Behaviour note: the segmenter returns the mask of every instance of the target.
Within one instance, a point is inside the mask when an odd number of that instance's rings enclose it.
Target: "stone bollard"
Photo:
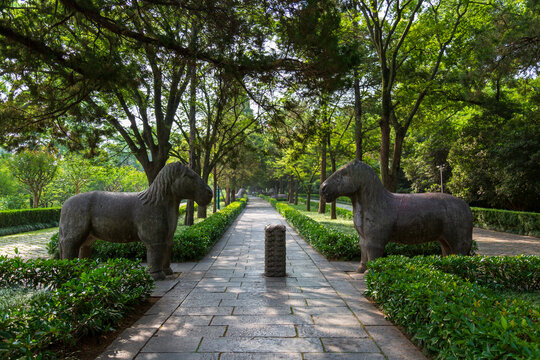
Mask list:
[[[265,276],[272,277],[282,277],[286,276],[286,226],[279,224],[270,224],[265,227]]]

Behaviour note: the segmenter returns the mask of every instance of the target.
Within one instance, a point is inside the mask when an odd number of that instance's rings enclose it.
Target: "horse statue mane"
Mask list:
[[[149,188],[139,193],[138,196],[142,203],[146,205],[154,205],[165,200],[170,191],[170,186],[174,180],[176,178],[183,175],[186,171],[186,166],[178,162],[165,165],[158,174],[155,179],[149,187]]]
[[[385,189],[376,172],[370,166],[363,162],[355,160],[357,161],[352,161],[345,166],[349,171],[350,177],[353,181],[353,185],[358,192],[359,189],[362,196],[362,205],[366,208],[377,205],[379,203],[391,193]]]

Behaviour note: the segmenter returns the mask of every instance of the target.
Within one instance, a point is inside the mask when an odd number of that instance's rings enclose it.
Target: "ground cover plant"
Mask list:
[[[247,203],[247,199],[240,199],[205,219],[196,223],[191,226],[186,226],[180,225],[175,233],[174,238],[173,252],[171,260],[179,262],[184,261],[201,259],[221,237],[223,234],[240,213]],[[92,258],[103,260],[113,258],[125,258],[135,260],[146,260],[146,248],[142,242],[122,243],[114,243],[98,240],[93,244]],[[51,236],[51,240],[48,245],[48,252],[58,258],[58,234]],[[184,220],[179,219],[180,223]]]
[[[437,256],[407,258],[400,255],[377,259],[368,263],[369,272],[366,276],[367,295],[379,304],[391,321],[403,327],[413,340],[435,359],[531,359],[540,358],[540,306],[530,298],[539,296],[540,286],[540,256],[491,257],[479,256],[469,257],[457,256],[441,257]],[[521,292],[526,296],[515,296]]]
[[[79,260],[25,260],[0,256],[0,310],[2,314],[0,318],[0,359],[34,358],[38,353],[41,358],[65,357],[64,349],[74,345],[76,340],[87,334],[95,334],[111,330],[129,309],[148,297],[153,287],[153,280],[141,263],[123,259],[116,259],[101,263],[89,259]]]
[[[338,219],[331,220],[329,214],[319,214],[315,211],[307,212],[304,204],[292,205],[267,197],[263,197],[273,205],[302,236],[306,240],[318,251],[329,259],[336,259],[351,260],[360,258],[360,249],[358,245],[358,236],[352,221],[352,212],[345,209],[337,213]],[[390,243],[385,246],[385,253],[388,255],[403,255],[407,256],[428,255],[441,254],[440,245],[434,241],[430,243],[407,245],[406,244]]]
[[[58,222],[60,217],[60,207],[54,208],[42,208],[32,209],[10,210],[6,210],[0,211],[0,236],[13,234],[54,227],[58,226]]]

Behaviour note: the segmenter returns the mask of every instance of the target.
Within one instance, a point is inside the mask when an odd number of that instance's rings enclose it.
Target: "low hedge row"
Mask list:
[[[283,215],[289,223],[291,223],[304,239],[310,243],[316,250],[329,259],[339,259],[348,260],[360,258],[360,252],[358,236],[345,233],[331,229],[321,224],[297,210],[286,204],[265,196],[261,196],[265,199]],[[436,255],[441,254],[440,245],[436,242],[429,243],[405,245],[407,244],[390,243],[385,246],[385,255],[403,255],[407,256],[428,255]],[[352,218],[352,212],[344,209],[340,209],[347,213],[348,219]],[[344,216],[338,213],[337,216]]]
[[[540,213],[524,212],[493,209],[478,208],[472,207],[471,209],[474,219],[474,225],[478,227],[493,230],[540,237]]]
[[[66,346],[72,346],[77,339],[87,334],[94,334],[110,330],[132,306],[148,297],[153,287],[153,280],[145,269],[138,263],[123,259],[110,260],[105,263],[100,264],[93,260],[46,260],[42,259],[28,260],[0,256],[0,288],[14,287],[29,288],[38,290],[28,301],[3,308],[0,320],[0,359],[33,358],[39,353],[40,358],[55,358],[60,350]]]
[[[496,288],[530,288],[529,281],[538,289],[538,276],[530,278],[531,270],[540,266],[540,258],[536,256],[506,257],[447,257],[409,258],[398,256],[377,259],[367,264],[370,271],[366,276],[367,290],[366,294],[381,306],[391,321],[403,327],[415,342],[436,359],[540,359],[540,314],[538,306],[521,299],[501,296],[500,292],[481,284],[486,284]]]
[[[171,260],[179,262],[190,260],[198,260],[205,256],[214,244],[220,239],[223,234],[240,213],[247,203],[247,199],[240,199],[198,223],[177,232],[174,236],[174,240],[173,251]],[[146,248],[142,242],[122,243],[114,243],[98,240],[93,244],[92,258],[97,258],[102,260],[114,258],[125,258],[135,260],[146,260]],[[58,234],[51,236],[51,240],[48,245],[48,252],[58,259]]]
[[[12,234],[20,232],[36,230],[48,227],[57,227],[60,216],[61,207],[56,207],[54,208],[42,208],[32,209],[10,210],[6,210],[0,211],[0,236]]]
[[[321,254],[330,259],[343,259],[348,260],[360,257],[360,249],[358,245],[358,237],[353,235],[345,234],[328,228],[297,210],[284,203],[275,201],[275,199],[269,199],[270,202],[300,234],[307,241]]]

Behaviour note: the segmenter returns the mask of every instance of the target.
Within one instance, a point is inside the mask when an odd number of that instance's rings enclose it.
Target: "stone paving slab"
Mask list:
[[[310,247],[266,201],[251,197],[247,207],[205,259],[185,269],[179,277],[166,280],[167,285],[159,285],[165,294],[134,327],[126,330],[99,358],[148,359],[364,359],[425,359],[421,352],[387,320],[362,294],[363,278],[341,263],[338,268]],[[287,278],[264,278],[264,226],[269,223],[287,225]]]

